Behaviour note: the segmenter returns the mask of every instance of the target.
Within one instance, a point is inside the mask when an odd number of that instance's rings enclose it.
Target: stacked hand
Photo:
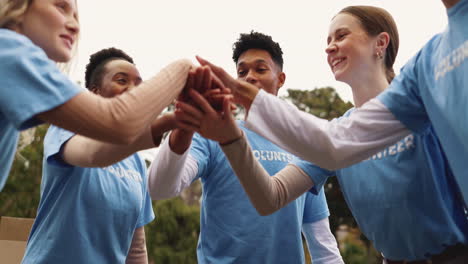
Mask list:
[[[232,112],[235,107],[234,102],[242,104],[248,110],[253,100],[258,92],[258,88],[247,82],[234,79],[221,68],[199,57],[196,58],[202,66],[192,69],[189,73],[186,85],[176,104],[175,116],[178,126],[171,135],[170,140],[171,149],[177,153],[181,154],[189,147],[194,131],[205,137],[217,141],[222,144],[231,142],[241,137],[242,133],[240,129],[235,122]]]
[[[188,92],[196,106],[182,102],[178,102],[176,105],[176,109],[175,113],[176,117],[180,122],[180,128],[187,130],[192,130],[197,132],[204,137],[210,139],[217,141],[221,144],[225,144],[234,141],[242,136],[242,132],[235,122],[232,112],[232,95],[223,95],[222,111],[215,110],[206,99],[199,93],[193,89]]]
[[[212,72],[215,77],[227,87],[231,90],[235,102],[244,106],[246,109],[248,111],[252,102],[257,94],[259,90],[256,86],[248,82],[235,79],[227,73],[221,67],[217,66],[206,60],[198,56],[197,55],[197,59],[202,66],[208,66]]]
[[[226,88],[222,82],[215,76],[208,66],[203,66],[194,68],[190,71],[187,80],[186,85],[183,91],[177,100],[183,102],[193,105],[195,105],[193,101],[188,92],[193,89],[204,95],[206,99],[210,102],[215,109],[221,110],[223,97],[222,94],[230,94],[230,90]]]
[[[233,97],[229,89],[224,86],[224,83],[217,78],[208,66],[203,66],[192,70],[189,74],[186,86],[183,93],[176,104],[176,109],[175,114],[179,124],[179,128],[188,131],[195,131],[207,138],[223,143],[240,137],[241,133],[236,124],[232,112],[235,106],[232,102]]]

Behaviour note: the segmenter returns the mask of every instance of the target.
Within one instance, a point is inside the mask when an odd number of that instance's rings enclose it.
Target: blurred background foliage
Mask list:
[[[196,250],[200,226],[199,199],[201,195],[201,187],[199,182],[195,182],[190,188],[186,189],[180,197],[161,201],[153,201],[153,207],[157,218],[145,227],[150,263],[182,263],[186,264],[197,263]],[[0,194],[0,216],[26,217],[34,218],[39,204],[43,149],[42,142],[48,126],[44,125],[22,133],[20,145],[8,180],[4,189]],[[338,240],[341,252],[345,262],[351,264],[372,263],[381,263],[380,255],[358,229],[355,221],[345,202],[336,178],[332,176],[325,186],[328,204],[331,213],[330,220],[331,228]],[[344,102],[332,87],[325,87],[312,90],[302,90],[288,89],[288,95],[282,98],[296,105],[299,109],[329,120],[340,116],[353,106],[350,102]],[[311,263],[309,257],[306,262]]]

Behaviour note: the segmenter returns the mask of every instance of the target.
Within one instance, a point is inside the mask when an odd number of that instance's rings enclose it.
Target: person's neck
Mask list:
[[[450,8],[457,4],[460,0],[442,0],[443,3],[448,10]]]
[[[387,88],[389,84],[385,76],[382,72],[378,74],[367,74],[366,77],[368,78],[361,78],[353,83],[348,85],[352,86],[351,87],[353,94],[353,98],[355,107],[361,107],[365,103],[378,95]]]

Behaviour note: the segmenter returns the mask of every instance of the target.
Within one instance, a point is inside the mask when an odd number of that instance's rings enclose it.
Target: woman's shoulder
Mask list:
[[[30,39],[23,35],[11,30],[7,29],[0,29],[0,56],[2,60],[9,61],[2,66],[8,67],[12,67],[13,64],[22,64],[26,61],[34,61],[39,62],[46,61],[49,65],[51,61],[48,58],[43,49],[33,43]]]
[[[28,45],[35,46],[29,38],[12,30],[1,28],[0,31],[0,44],[2,48],[10,46],[14,47],[18,45]]]

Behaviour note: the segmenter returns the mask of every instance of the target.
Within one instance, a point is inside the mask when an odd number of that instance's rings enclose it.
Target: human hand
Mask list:
[[[235,79],[231,76],[222,68],[213,64],[210,62],[198,56],[196,56],[199,63],[204,66],[208,66],[217,78],[224,84],[225,88],[230,88],[231,91],[234,97],[234,101],[244,106],[248,110],[259,90],[256,86],[247,82]]]
[[[198,106],[193,100],[187,91],[196,90],[206,95],[207,99],[214,108],[219,111],[222,109],[222,104],[224,97],[221,96],[222,91],[229,93],[229,89],[225,89],[223,84],[218,80],[207,66],[203,67],[197,67],[190,70],[184,90],[178,97],[178,101],[196,107]],[[172,151],[180,155],[184,153],[190,146],[195,131],[192,129],[184,129],[184,127],[178,126],[179,127],[173,130],[169,137],[169,145]]]
[[[226,89],[212,89],[205,91],[205,92],[202,96],[208,101],[213,108],[214,109],[219,112],[222,112],[223,108],[223,106],[224,98],[230,94],[232,98],[232,94],[229,88],[224,88]],[[230,104],[231,111],[237,110],[237,106],[233,103]]]
[[[178,102],[176,105],[176,109],[175,113],[176,117],[179,121],[181,128],[198,132],[203,137],[217,141],[221,144],[234,141],[242,136],[242,133],[235,121],[231,111],[231,107],[232,95],[224,95],[222,112],[216,111],[205,98],[196,91],[192,89],[187,92],[198,107],[182,102]]]
[[[195,105],[192,100],[192,98],[188,94],[189,89],[193,89],[197,91],[201,94],[205,96],[215,109],[219,111],[222,109],[222,97],[219,96],[220,93],[230,93],[230,90],[225,88],[224,84],[215,76],[208,66],[200,66],[192,69],[188,74],[186,85],[182,93],[178,96],[178,101],[184,102],[193,105]]]

